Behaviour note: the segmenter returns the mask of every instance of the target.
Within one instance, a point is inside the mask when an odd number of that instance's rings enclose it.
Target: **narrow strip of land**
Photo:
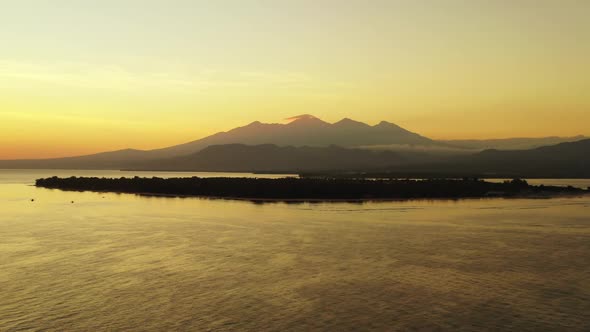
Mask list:
[[[539,186],[529,185],[526,181],[518,179],[501,183],[488,182],[478,179],[435,179],[421,180],[399,179],[378,180],[360,179],[310,178],[287,178],[271,179],[249,178],[201,178],[197,177],[183,178],[114,178],[74,177],[64,178],[52,177],[36,180],[36,186],[40,187],[65,190],[128,193],[173,196],[191,196],[266,200],[326,200],[377,200],[423,198],[451,198],[516,197],[550,197],[560,195],[571,195],[588,194],[588,190],[573,187]]]

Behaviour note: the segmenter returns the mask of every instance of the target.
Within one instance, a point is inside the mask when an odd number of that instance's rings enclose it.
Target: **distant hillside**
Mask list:
[[[587,139],[575,142],[561,143],[556,145],[540,147],[535,149],[511,151],[487,150],[473,156],[466,158],[465,165],[470,167],[484,170],[487,172],[498,172],[525,173],[530,176],[541,175],[545,176],[584,177],[590,176],[590,139]]]
[[[450,147],[454,147],[464,149],[484,150],[488,149],[509,150],[522,150],[531,149],[539,147],[567,142],[572,142],[582,140],[587,137],[580,135],[579,136],[567,137],[558,137],[554,136],[537,138],[516,138],[498,139],[476,140],[439,140],[439,142],[445,143]]]
[[[517,177],[577,178],[590,178],[590,138],[580,141],[564,143],[527,150],[515,150],[511,151],[489,150],[470,155],[449,158],[442,162],[405,166],[394,170],[409,172],[413,174],[426,173],[449,174],[455,175],[470,174],[478,174],[486,176]]]
[[[396,176],[423,177],[462,177],[467,176],[490,177],[507,177],[590,178],[590,139],[574,142],[564,143],[527,150],[504,151],[500,150],[488,150],[467,155],[434,157],[416,152],[398,152],[343,148],[335,146],[323,147],[307,147],[279,146],[270,144],[256,145],[231,144],[223,145],[213,145],[193,154],[177,157],[146,160],[141,151],[127,150],[88,157],[79,157],[40,161],[5,162],[12,168],[27,167],[27,163],[46,168],[116,168],[141,170],[216,171],[264,172],[355,172]]]
[[[133,167],[138,165],[138,161],[158,160],[189,155],[197,152],[211,145],[242,144],[252,145],[269,144],[300,147],[304,146],[325,147],[332,145],[347,147],[355,147],[375,145],[435,146],[440,144],[418,134],[411,132],[391,123],[383,121],[374,126],[348,119],[344,119],[333,124],[328,123],[310,115],[303,115],[292,118],[288,124],[267,124],[256,121],[246,126],[236,128],[226,132],[221,132],[195,141],[166,148],[145,151],[130,149],[76,157],[32,160],[20,160],[0,161],[0,168],[95,169],[117,169]]]
[[[383,121],[373,126],[346,118],[332,124],[310,115],[293,116],[287,124],[265,124],[257,121],[245,126],[222,132],[191,142],[166,148],[146,151],[129,149],[76,157],[35,160],[18,160],[0,161],[0,168],[75,169],[126,169],[220,171],[277,171],[360,170],[393,170],[409,174],[432,172],[446,174],[503,174],[509,176],[590,177],[588,161],[590,151],[587,139],[529,150],[525,149],[512,150],[516,147],[578,139],[582,136],[567,138],[551,137],[534,139],[524,138],[479,141],[475,140],[437,142],[388,122]],[[501,147],[502,152],[497,150],[474,153],[488,146]]]
[[[230,144],[211,146],[191,155],[166,159],[156,160],[137,164],[133,169],[138,170],[180,170],[203,171],[238,171],[245,172],[286,171],[293,172],[319,170],[346,170],[371,169],[396,165],[403,161],[402,157],[395,153],[387,151],[379,152],[357,149],[347,149],[335,146],[325,147],[295,147],[291,146],[283,147],[269,144],[255,145]]]
[[[100,153],[86,156],[46,159],[10,160],[0,160],[0,169],[118,169],[135,164],[139,161],[153,160],[153,156],[145,151],[130,149],[116,151]]]

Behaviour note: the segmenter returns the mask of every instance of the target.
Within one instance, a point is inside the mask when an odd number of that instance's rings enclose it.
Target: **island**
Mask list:
[[[498,183],[489,182],[476,178],[448,179],[383,179],[318,177],[314,178],[299,178],[293,177],[272,179],[262,178],[234,178],[228,177],[206,178],[199,177],[167,178],[154,177],[150,178],[135,177],[109,178],[85,177],[71,177],[67,178],[51,177],[36,180],[36,187],[74,191],[85,191],[127,193],[146,195],[177,196],[189,196],[234,199],[300,201],[338,201],[413,199],[421,198],[430,199],[484,198],[489,197],[551,197],[561,195],[581,195],[590,193],[589,189],[540,185],[534,186],[521,179],[515,179]]]

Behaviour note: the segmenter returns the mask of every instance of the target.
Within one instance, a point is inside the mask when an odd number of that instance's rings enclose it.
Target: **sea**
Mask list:
[[[283,177],[289,174],[195,173],[46,170],[0,170],[0,331],[435,331],[590,331],[590,196],[526,199],[411,200],[384,202],[259,202],[198,198],[153,197],[127,194],[61,191],[34,187],[35,178],[59,176],[127,177],[131,176],[166,177],[201,176]],[[534,179],[528,183],[590,187],[590,179]]]

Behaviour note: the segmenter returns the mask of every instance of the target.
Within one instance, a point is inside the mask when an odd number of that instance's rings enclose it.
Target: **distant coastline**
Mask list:
[[[397,179],[380,180],[323,178],[285,178],[273,179],[251,178],[201,178],[197,177],[181,178],[118,178],[74,177],[64,178],[52,177],[36,180],[37,187],[70,191],[84,191],[126,193],[147,196],[182,197],[194,197],[257,201],[318,202],[384,201],[414,199],[451,199],[474,198],[545,198],[588,194],[590,191],[573,187],[530,185],[526,181],[518,179],[497,183],[484,181],[476,178],[454,179],[427,179],[423,180]]]

